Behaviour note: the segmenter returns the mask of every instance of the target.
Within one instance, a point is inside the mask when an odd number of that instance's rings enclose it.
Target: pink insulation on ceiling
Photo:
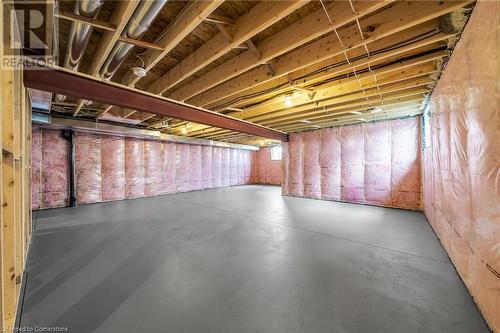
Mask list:
[[[157,141],[144,141],[144,174],[145,178],[144,183],[144,195],[149,196],[157,195],[163,193],[163,178],[161,165],[162,157],[162,146],[161,142]]]
[[[112,136],[102,136],[102,151],[101,155],[102,159],[102,200],[105,201],[120,200],[125,199],[125,138]]]
[[[102,147],[102,137],[99,135],[84,133],[76,133],[74,137],[75,155],[75,164],[76,188],[79,189],[76,193],[77,202],[84,204],[102,201],[102,180],[101,165],[102,159],[101,155]]]
[[[445,70],[431,96],[429,109],[432,115],[426,123],[427,145],[424,150],[422,162],[423,170],[423,205],[425,214],[493,331],[500,332],[500,139],[499,131],[500,113],[498,90],[500,67],[500,56],[493,41],[499,39],[498,16],[500,12],[500,1],[479,1],[457,45]]]
[[[131,138],[127,138],[125,142],[125,178],[126,198],[133,198],[145,196],[145,172],[144,168],[145,164],[144,155],[144,140]]]
[[[291,195],[359,203],[415,209],[420,208],[420,146],[419,117],[399,120],[371,123],[290,134],[289,150],[283,154],[287,157],[288,170],[284,174],[288,177],[283,181],[287,186],[287,194]]]
[[[42,130],[40,126],[33,126],[32,131],[31,163],[32,179],[32,209],[40,209],[42,201]]]
[[[69,196],[68,193],[69,178],[68,157],[68,141],[62,137],[61,131],[57,130],[48,130],[42,129],[42,164],[41,203],[40,208],[62,207],[67,205]]]

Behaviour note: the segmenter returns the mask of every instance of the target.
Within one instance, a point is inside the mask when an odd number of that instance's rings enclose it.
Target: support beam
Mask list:
[[[287,141],[287,133],[277,131],[255,124],[199,108],[194,107],[158,96],[109,82],[103,82],[91,76],[80,74],[67,70],[48,68],[44,70],[24,70],[24,79],[26,87],[37,89],[54,93],[72,96],[83,99],[89,99],[99,102],[151,113],[157,114],[236,131],[283,141]]]

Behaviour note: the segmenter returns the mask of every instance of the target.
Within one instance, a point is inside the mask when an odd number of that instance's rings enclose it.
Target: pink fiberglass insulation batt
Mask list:
[[[341,144],[340,127],[335,128],[325,129],[320,132],[320,152],[319,161],[321,172],[321,198],[328,200],[341,200]]]
[[[302,133],[291,133],[289,136],[289,142],[288,146],[289,150],[289,168],[288,177],[289,175],[288,183],[289,191],[290,195],[297,196],[303,196],[303,158]]]
[[[289,195],[289,151],[288,144],[289,143],[286,142],[282,143],[282,173],[283,171],[282,178],[282,194],[285,195]]]
[[[341,128],[341,136],[342,140],[341,147],[341,196],[342,200],[350,202],[363,203],[365,198],[364,191],[364,125],[356,125]]]
[[[392,198],[391,190],[392,150],[392,140],[391,123],[387,122],[379,122],[377,123],[366,124],[364,133],[365,137],[364,143],[365,153],[364,160],[365,172],[364,179],[365,203],[384,206],[390,206]]]
[[[32,126],[32,133],[31,162],[32,170],[32,209],[40,209],[42,201],[42,130],[40,126]]]
[[[221,161],[221,170],[222,186],[229,186],[230,184],[230,152],[229,148],[222,148]]]
[[[237,151],[233,149],[230,149],[230,185],[237,185],[238,179],[238,171],[237,173],[238,165],[238,160]]]
[[[424,148],[422,163],[423,169],[423,202],[424,212],[493,331],[500,332],[500,154],[500,111],[498,95],[498,87],[500,68],[500,58],[497,48],[500,32],[498,25],[500,1],[479,1],[445,70],[431,96],[430,103],[431,116],[426,124],[428,146]]]
[[[101,155],[102,161],[102,201],[108,201],[125,199],[125,138],[112,136],[102,136],[102,151]]]
[[[75,149],[76,189],[77,203],[81,204],[117,200],[170,193],[183,192],[225,186],[251,183],[256,177],[254,166],[257,152],[238,149],[177,143],[76,132],[74,141]],[[68,143],[61,137],[61,131],[42,128],[34,125],[33,129],[32,170],[32,209],[40,209],[67,206],[69,194]],[[280,171],[280,161],[267,162],[264,170],[264,181],[280,184],[276,170]],[[266,153],[269,159],[268,149]]]
[[[270,147],[263,147],[258,151],[256,153],[256,162],[252,170],[248,170],[253,173],[254,173],[252,183],[267,184],[277,185],[281,185],[282,181],[282,160],[271,160]]]
[[[161,165],[162,175],[163,189],[162,193],[174,193],[176,188],[175,186],[176,182],[176,160],[177,148],[175,143],[169,142],[164,142],[163,145]]]
[[[212,184],[212,152],[213,150],[211,146],[201,146],[201,189],[208,189],[213,187]]]
[[[194,190],[201,190],[201,146],[197,145],[190,145],[189,173],[189,190],[193,191]]]
[[[304,196],[314,198],[320,198],[321,194],[321,169],[319,161],[320,151],[319,152],[320,144],[320,131],[311,131],[309,132],[304,132],[302,137],[303,141],[303,166],[304,170],[303,174]]]
[[[144,141],[144,159],[145,181],[144,194],[148,196],[157,195],[162,193],[163,188],[163,181],[161,163],[161,156],[162,146],[161,142],[157,141]]]
[[[419,117],[399,120],[371,123],[290,134],[290,141],[288,145],[288,152],[284,153],[288,166],[284,183],[287,184],[286,193],[291,195],[385,206],[416,209],[420,208],[420,146]]]
[[[190,145],[186,144],[177,144],[176,155],[176,177],[175,181],[176,187],[176,192],[186,192],[190,190],[190,179],[189,175],[190,167],[189,169],[190,157]]]
[[[222,155],[222,151],[220,147],[214,147],[212,151],[212,186],[215,187],[221,187],[222,185],[222,172],[221,165]]]
[[[102,200],[102,159],[101,155],[102,147],[102,137],[99,135],[84,133],[76,133],[74,138],[75,152],[76,187],[79,190],[76,192],[77,202],[83,204],[103,201]]]
[[[68,142],[63,138],[60,130],[50,130],[42,129],[42,181],[41,185],[42,189],[42,196],[41,208],[49,208],[66,206],[68,203],[69,170],[68,165]]]
[[[145,164],[144,157],[144,140],[131,138],[127,138],[125,142],[125,163],[126,195],[127,198],[143,197],[145,193],[145,172],[144,168]]]

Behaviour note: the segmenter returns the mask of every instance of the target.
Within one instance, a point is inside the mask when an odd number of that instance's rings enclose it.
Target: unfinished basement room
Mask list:
[[[0,332],[156,333],[500,333],[500,0],[187,0],[1,0],[0,127],[1,162],[0,175]]]

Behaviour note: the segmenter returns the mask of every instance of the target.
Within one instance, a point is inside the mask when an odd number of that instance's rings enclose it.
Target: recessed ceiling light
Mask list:
[[[286,97],[285,98],[285,104],[288,108],[289,107],[293,106],[294,102],[293,104],[292,96],[288,96]]]
[[[374,113],[382,112],[383,111],[382,108],[378,107],[376,107],[372,109],[371,112]]]

